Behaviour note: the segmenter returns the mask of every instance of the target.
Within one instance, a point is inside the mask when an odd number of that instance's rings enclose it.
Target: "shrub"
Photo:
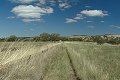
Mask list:
[[[12,42],[18,40],[16,36],[15,35],[11,35],[11,36],[7,38],[7,42],[8,41]]]

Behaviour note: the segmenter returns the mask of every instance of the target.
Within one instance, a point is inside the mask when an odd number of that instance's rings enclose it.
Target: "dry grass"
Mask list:
[[[119,64],[120,62],[120,46],[114,46],[106,44],[104,45],[97,45],[93,43],[70,43],[68,44],[67,42],[66,46],[67,46],[70,53],[75,67],[80,78],[81,76],[82,80],[120,80],[120,68],[119,70],[120,64]]]
[[[7,43],[1,44],[1,49],[0,47],[1,52],[0,53],[0,80],[18,80],[16,79],[23,80],[39,80],[43,75],[45,71],[44,70],[46,69],[46,65],[47,65],[51,62],[52,58],[54,55],[55,51],[56,51],[54,46],[56,46],[60,43],[57,44],[53,43],[49,43],[44,45],[44,43],[27,43],[19,42],[21,43],[14,42],[16,43]],[[15,49],[15,50],[12,49],[16,48]]]
[[[104,45],[97,45],[94,43],[90,43],[70,42],[61,43],[41,42],[10,42],[12,43],[5,42],[7,43],[0,43],[0,80],[76,80],[70,62],[69,58],[66,51],[66,46],[67,48],[69,53],[74,67],[76,71],[77,76],[82,80],[120,80],[120,71],[119,66],[120,68],[120,46],[114,46],[106,44]]]

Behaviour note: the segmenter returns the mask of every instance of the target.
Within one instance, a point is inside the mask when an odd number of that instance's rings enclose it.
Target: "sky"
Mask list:
[[[120,34],[120,8],[119,10],[120,4],[120,0],[1,0],[0,3],[0,37],[4,37],[12,35],[21,36],[36,36],[43,32],[54,33],[58,33],[62,35],[88,35],[115,34]]]

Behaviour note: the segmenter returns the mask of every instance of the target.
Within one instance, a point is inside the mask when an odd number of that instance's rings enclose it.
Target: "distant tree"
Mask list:
[[[108,39],[108,36],[107,35],[103,35],[104,39]]]
[[[0,42],[2,42],[6,40],[5,38],[0,38]]]
[[[94,38],[96,38],[94,36],[90,36],[89,38],[89,42],[94,42]]]
[[[33,36],[33,41],[37,41],[36,42],[40,41],[40,37],[38,36],[34,37]]]
[[[93,39],[94,42],[97,42],[97,44],[101,45],[105,43],[105,40],[100,36],[95,36]]]
[[[59,40],[64,41],[69,41],[69,38],[64,36],[60,36]]]
[[[120,44],[120,38],[118,37],[114,38],[113,38],[107,41],[107,43],[114,45],[116,45]]]
[[[50,34],[43,32],[45,33],[40,34],[40,40],[45,41],[50,41]]]
[[[53,41],[59,41],[60,39],[60,34],[54,33],[53,32],[50,36],[50,40]]]
[[[75,37],[71,38],[68,38],[69,41],[82,41],[84,40],[80,37]]]
[[[7,42],[8,41],[12,42],[17,40],[17,37],[15,35],[11,35],[11,36],[7,38]]]
[[[92,37],[91,36],[87,36],[85,37],[84,37],[83,41],[88,42],[93,42]]]
[[[102,39],[98,39],[100,40],[97,40],[97,44],[100,45],[104,44],[106,42]]]

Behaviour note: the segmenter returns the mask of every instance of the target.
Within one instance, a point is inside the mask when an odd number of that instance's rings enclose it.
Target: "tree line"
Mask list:
[[[100,35],[94,36],[83,36],[85,37],[81,36],[76,36],[78,37],[74,36],[73,37],[69,36],[61,36],[60,34],[56,33],[48,34],[50,33],[42,33],[38,36],[32,37],[18,37],[14,35],[9,36],[11,37],[4,38],[0,38],[1,43],[2,42],[4,41],[8,42],[21,41],[33,41],[37,42],[42,41],[74,41],[89,42],[95,42],[100,45],[106,43],[107,43],[111,44],[116,45],[120,44],[120,37],[112,37],[114,36],[110,37],[106,36],[107,35],[99,36]]]

